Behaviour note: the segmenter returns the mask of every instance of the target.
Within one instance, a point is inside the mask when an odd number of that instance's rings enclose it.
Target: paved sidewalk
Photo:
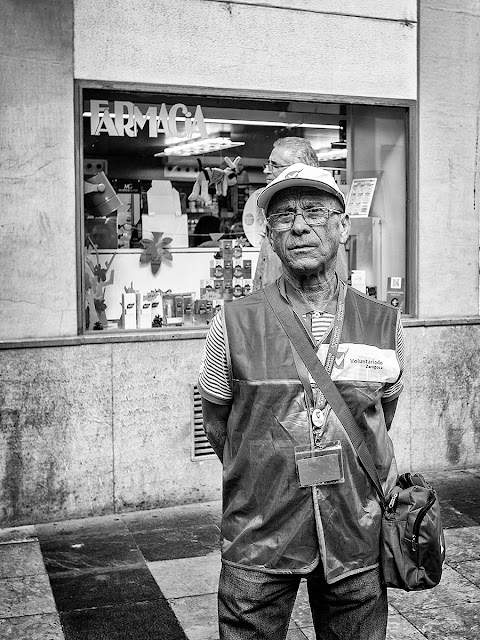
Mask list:
[[[0,530],[0,639],[29,640],[217,640],[216,589],[220,566],[219,543],[220,501],[169,508]],[[480,468],[456,471],[424,473],[440,494],[446,539],[447,561],[442,582],[433,590],[409,594],[391,589],[388,640],[478,640],[480,636]],[[307,602],[305,584],[301,583],[287,640],[313,640],[315,636]]]

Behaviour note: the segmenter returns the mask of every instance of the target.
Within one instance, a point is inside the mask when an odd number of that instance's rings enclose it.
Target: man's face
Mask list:
[[[284,169],[299,161],[294,156],[291,150],[285,147],[274,147],[270,154],[267,166],[264,170],[267,184],[277,177]]]
[[[271,244],[287,271],[297,276],[323,272],[335,263],[339,244],[344,244],[348,238],[350,227],[348,216],[344,214],[331,213],[324,226],[309,226],[300,213],[313,209],[324,208],[340,211],[341,207],[338,199],[328,193],[313,189],[306,189],[302,187],[296,187],[279,192],[274,195],[268,207],[267,220],[273,215],[291,213],[296,214],[291,229],[280,231],[267,227]]]

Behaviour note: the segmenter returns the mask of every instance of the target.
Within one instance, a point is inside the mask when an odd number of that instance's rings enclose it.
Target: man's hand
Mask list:
[[[223,462],[223,453],[226,437],[228,416],[230,412],[230,405],[224,405],[216,404],[202,398],[202,405],[204,429],[209,442],[219,459]]]

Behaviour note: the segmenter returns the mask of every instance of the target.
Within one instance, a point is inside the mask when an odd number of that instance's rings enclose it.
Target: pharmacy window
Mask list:
[[[82,331],[154,331],[207,327],[216,311],[223,305],[251,292],[265,225],[262,212],[256,208],[257,193],[265,186],[269,170],[264,168],[277,138],[300,137],[310,141],[320,165],[330,171],[345,194],[352,227],[347,249],[349,284],[408,313],[407,234],[407,207],[408,107],[293,100],[274,100],[204,95],[178,95],[81,87],[79,139],[81,154],[81,241],[82,261],[80,326]]]

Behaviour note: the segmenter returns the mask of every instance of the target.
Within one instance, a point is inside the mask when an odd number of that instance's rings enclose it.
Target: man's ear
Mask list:
[[[340,221],[341,229],[340,240],[340,244],[345,244],[349,238],[351,225],[350,219],[348,214],[342,214]]]

